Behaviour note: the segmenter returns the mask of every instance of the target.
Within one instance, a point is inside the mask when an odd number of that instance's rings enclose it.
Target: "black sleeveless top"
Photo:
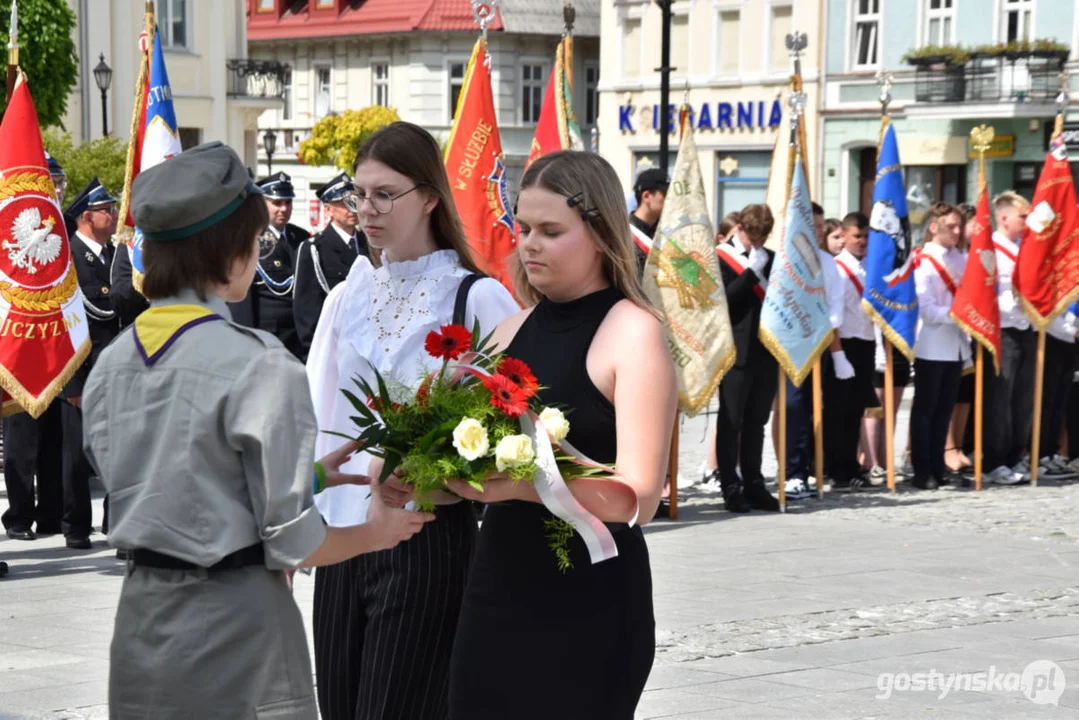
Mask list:
[[[641,528],[610,524],[618,550],[618,557],[592,565],[583,541],[575,534],[568,544],[573,567],[561,573],[545,533],[552,515],[542,504],[520,501],[489,504],[484,516],[457,629],[450,674],[450,720],[550,720],[631,720],[651,668],[655,647],[650,564]],[[528,363],[542,387],[540,401],[561,407],[570,422],[569,442],[591,459],[612,465],[616,458],[615,409],[587,375],[586,357],[599,325],[623,295],[616,289],[605,289],[567,303],[541,302],[522,325],[505,354]],[[557,692],[543,692],[534,679],[558,667]]]
[[[618,289],[608,288],[566,303],[557,303],[544,299],[527,318],[504,353],[529,365],[542,387],[537,396],[542,404],[558,407],[564,411],[571,426],[567,440],[582,453],[599,463],[613,464],[616,458],[615,410],[612,404],[593,383],[587,372],[586,358],[596,331],[612,307],[624,297]]]

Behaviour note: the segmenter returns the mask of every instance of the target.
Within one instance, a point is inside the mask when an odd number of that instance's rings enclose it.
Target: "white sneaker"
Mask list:
[[[1072,471],[1079,474],[1079,457],[1067,463],[1067,467]]]
[[[885,483],[887,479],[887,469],[878,466],[874,466],[868,473],[869,481],[872,486],[879,486]]]
[[[1068,466],[1061,456],[1055,455],[1056,456],[1043,458],[1039,464],[1039,477],[1043,477],[1047,479],[1063,479],[1073,477],[1075,474]]]
[[[1015,485],[1024,482],[1024,476],[1003,465],[998,467],[988,474],[987,480],[996,484],[1007,485]]]
[[[721,483],[720,483],[718,469],[707,475],[702,482],[698,484],[698,488],[703,492],[712,493],[722,492]]]
[[[804,499],[812,496],[814,493],[809,487],[805,479],[801,478],[789,478],[785,484],[785,495],[787,499]]]

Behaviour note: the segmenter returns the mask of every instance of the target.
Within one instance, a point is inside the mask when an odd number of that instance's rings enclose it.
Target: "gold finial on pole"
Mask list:
[[[1059,134],[1063,131],[1063,122],[1069,101],[1070,79],[1070,75],[1066,70],[1062,70],[1058,76],[1060,92],[1056,99],[1057,105],[1057,112],[1054,129],[1054,135]]]
[[[982,187],[985,183],[985,154],[990,148],[995,135],[994,127],[983,124],[971,130],[972,149],[978,154],[979,162],[979,182]]]
[[[564,36],[568,37],[572,36],[575,22],[576,11],[572,3],[566,3],[563,8],[564,26]]]

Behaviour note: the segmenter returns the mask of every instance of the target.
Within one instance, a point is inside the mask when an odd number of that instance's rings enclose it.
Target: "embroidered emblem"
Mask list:
[[[62,246],[62,236],[52,232],[54,221],[50,216],[43,221],[40,210],[34,206],[20,212],[12,224],[11,232],[15,242],[3,241],[2,248],[9,251],[9,259],[15,267],[26,269],[31,274],[36,274],[39,266],[44,267],[56,260],[60,254]]]

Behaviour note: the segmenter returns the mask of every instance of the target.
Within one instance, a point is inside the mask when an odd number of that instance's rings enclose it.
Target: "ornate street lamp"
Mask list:
[[[112,72],[111,68],[105,62],[103,53],[101,53],[99,62],[93,71],[95,82],[101,93],[102,103],[103,125],[103,135],[108,135],[107,110],[107,92],[111,84]]]
[[[268,172],[267,175],[272,175],[272,158],[276,148],[276,141],[277,137],[275,132],[271,129],[266,131],[263,138],[264,147],[267,157]]]

